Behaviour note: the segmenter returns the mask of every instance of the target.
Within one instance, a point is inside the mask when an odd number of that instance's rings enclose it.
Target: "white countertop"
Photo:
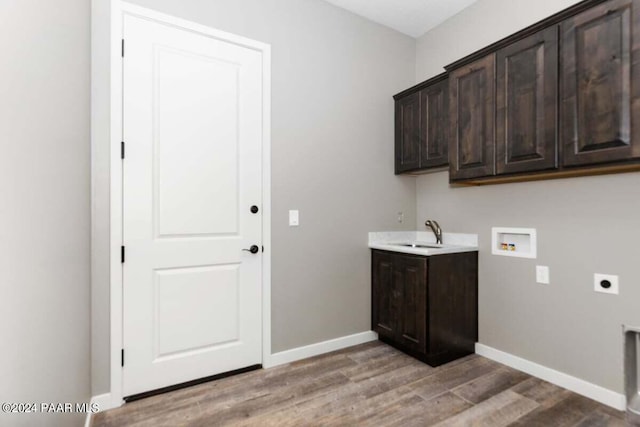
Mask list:
[[[411,232],[375,232],[369,233],[369,239],[368,248],[403,253],[425,256],[429,256],[455,253],[472,252],[478,250],[478,236],[474,234],[448,233],[443,233],[443,245],[436,245],[436,240],[434,234],[430,232],[409,231]],[[419,244],[440,247],[434,248],[424,248],[400,246],[402,244]]]

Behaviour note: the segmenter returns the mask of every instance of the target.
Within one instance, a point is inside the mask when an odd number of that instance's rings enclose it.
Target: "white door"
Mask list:
[[[123,328],[124,346],[123,395],[128,396],[261,363],[261,250],[255,254],[244,250],[254,245],[261,249],[261,211],[252,214],[251,206],[261,207],[262,85],[262,57],[260,52],[185,29],[127,15],[124,21],[125,56],[123,60],[125,154],[123,184],[125,261],[123,265]]]

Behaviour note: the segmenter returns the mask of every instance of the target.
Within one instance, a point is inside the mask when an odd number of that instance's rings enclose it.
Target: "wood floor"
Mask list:
[[[558,387],[479,356],[473,355],[437,368],[432,368],[380,342],[373,342],[279,367],[251,372],[136,401],[114,410],[96,414],[93,418],[93,427],[122,426],[344,426],[491,426],[591,427],[600,426],[625,426],[624,414]]]

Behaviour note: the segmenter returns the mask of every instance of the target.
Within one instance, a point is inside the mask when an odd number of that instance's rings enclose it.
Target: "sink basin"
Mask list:
[[[444,247],[441,245],[430,245],[426,244],[410,243],[402,243],[398,244],[395,244],[398,246],[414,248],[435,249],[440,249]]]
[[[388,252],[394,252],[426,257],[467,252],[478,252],[477,236],[473,235],[453,234],[445,235],[445,244],[437,243],[432,233],[424,232],[382,232],[378,233],[370,233],[368,248]]]

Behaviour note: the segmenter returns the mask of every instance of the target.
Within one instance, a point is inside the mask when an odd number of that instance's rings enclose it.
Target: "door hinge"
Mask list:
[[[121,263],[124,263],[125,261],[125,246],[121,246]]]
[[[126,40],[122,39],[121,44],[121,55],[124,59],[125,53],[125,41]]]
[[[125,157],[125,142],[123,141],[121,141],[121,159],[124,159]]]
[[[124,349],[121,349],[121,366],[124,367],[124,359],[125,361],[124,357],[126,356],[124,356],[125,352],[124,354]]]

